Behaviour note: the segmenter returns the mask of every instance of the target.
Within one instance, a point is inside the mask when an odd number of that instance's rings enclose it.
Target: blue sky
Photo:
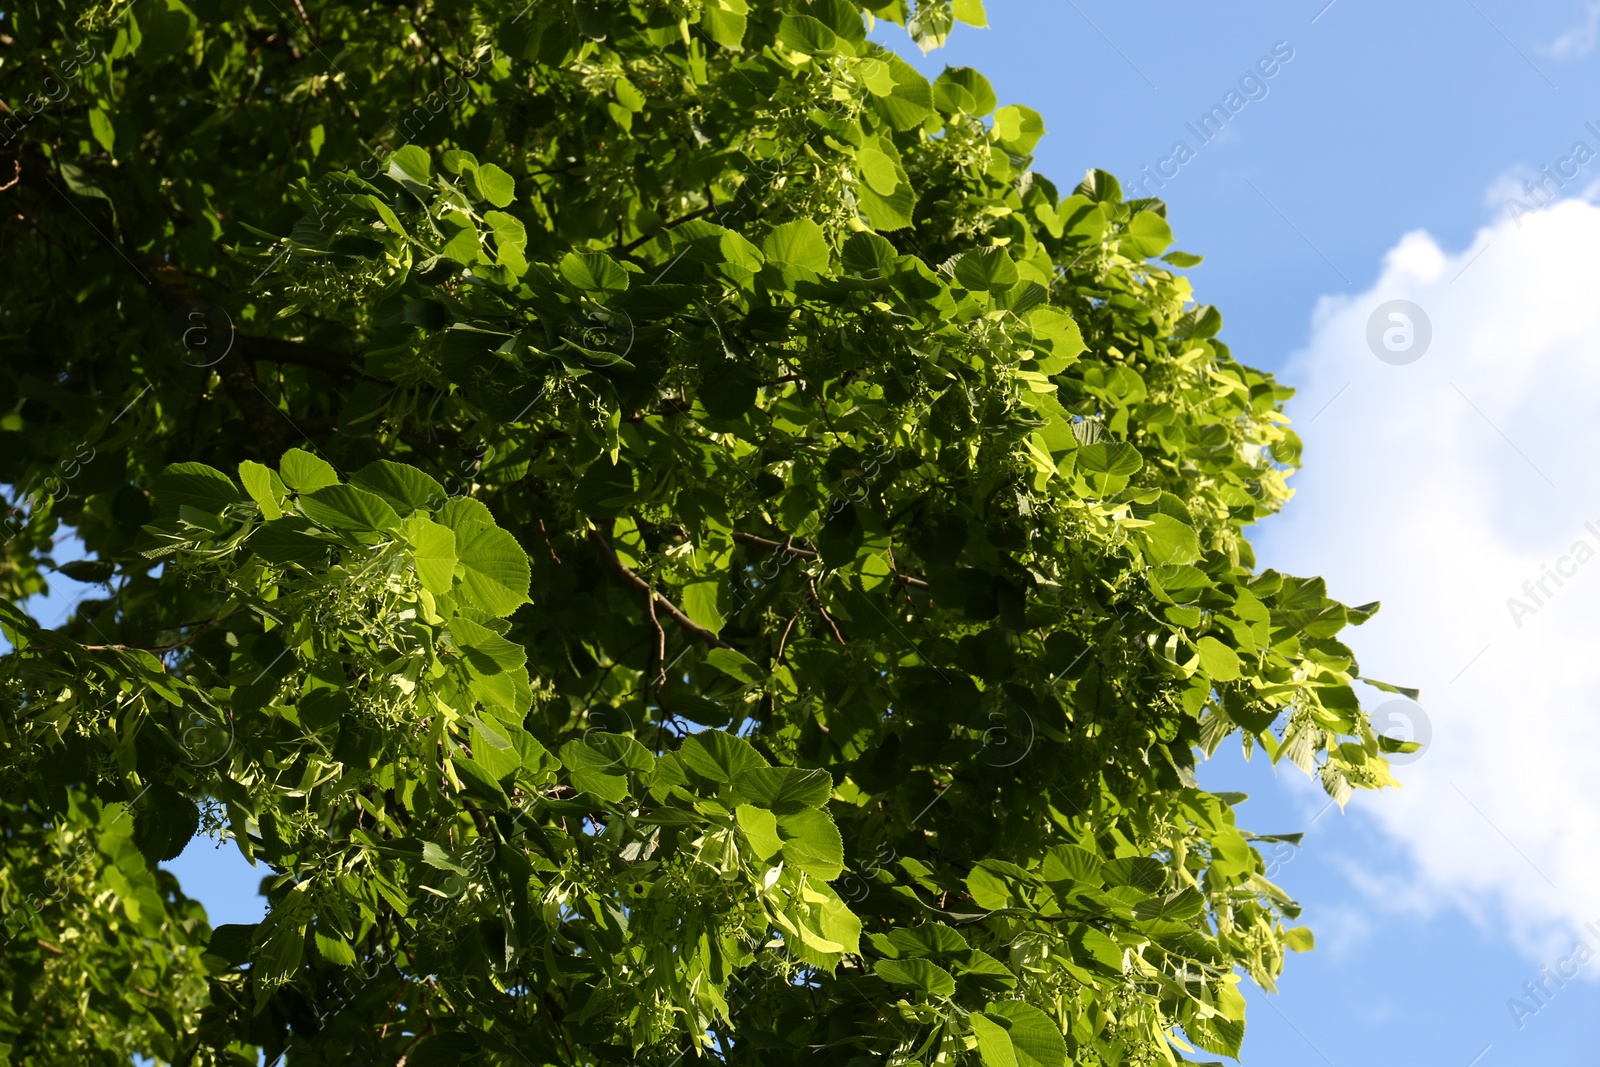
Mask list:
[[[1600,800],[1587,788],[1600,754],[1592,723],[1600,696],[1599,613],[1589,609],[1600,575],[1577,545],[1600,545],[1600,419],[1600,303],[1594,297],[1600,218],[1591,186],[1600,176],[1600,116],[1600,3],[1458,0],[1402,6],[1360,0],[1134,5],[1101,0],[990,0],[990,29],[959,28],[946,48],[922,58],[892,26],[877,35],[933,75],[946,64],[978,67],[1006,102],[1034,106],[1050,129],[1035,162],[1065,192],[1093,165],[1133,183],[1184,143],[1193,155],[1160,190],[1181,248],[1207,257],[1191,274],[1200,299],[1220,306],[1234,354],[1303,390],[1290,409],[1308,445],[1295,501],[1253,538],[1265,564],[1328,576],[1333,593],[1353,604],[1383,598],[1386,610],[1351,641],[1370,674],[1424,689],[1420,707],[1369,706],[1424,730],[1434,743],[1400,773],[1407,788],[1333,810],[1300,772],[1223,753],[1201,776],[1207,786],[1251,793],[1240,819],[1257,832],[1307,831],[1304,849],[1281,860],[1275,878],[1304,904],[1319,950],[1292,958],[1276,997],[1252,992],[1244,1064],[1590,1067],[1600,984]],[[258,877],[231,848],[199,840],[173,866],[218,923],[259,918]],[[1377,306],[1399,298],[1423,310],[1433,330],[1429,348],[1407,366],[1376,360],[1366,334]],[[1189,128],[1234,90],[1252,97],[1206,144]],[[1521,188],[1547,164],[1571,174],[1545,210]],[[1294,54],[1259,83],[1239,84],[1276,47]],[[1546,975],[1564,964],[1577,976],[1561,985]],[[1572,153],[1579,140],[1598,154],[1586,163]],[[1532,214],[1507,210],[1514,194]]]

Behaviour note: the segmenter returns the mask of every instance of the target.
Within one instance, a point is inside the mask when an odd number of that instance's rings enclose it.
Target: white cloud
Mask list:
[[[1545,48],[1546,53],[1558,59],[1580,58],[1590,53],[1600,41],[1600,2],[1591,2],[1586,5],[1585,17],[1583,22],[1569,30]]]
[[[1600,207],[1573,199],[1513,222],[1502,215],[1459,254],[1446,253],[1427,233],[1409,233],[1389,252],[1375,287],[1361,296],[1325,298],[1316,310],[1309,342],[1282,377],[1302,388],[1290,410],[1307,447],[1294,501],[1255,537],[1263,563],[1297,574],[1324,574],[1334,595],[1353,605],[1381,598],[1384,611],[1346,636],[1368,676],[1420,688],[1433,740],[1423,757],[1399,770],[1405,788],[1363,801],[1360,806],[1410,855],[1412,871],[1381,873],[1389,897],[1453,908],[1506,929],[1533,958],[1546,957],[1600,910],[1600,674],[1600,314],[1593,249],[1600,246]],[[1434,332],[1427,353],[1409,366],[1381,362],[1368,347],[1368,325],[1375,308],[1391,300],[1409,300],[1424,310]],[[1571,555],[1580,540],[1595,554],[1581,565]],[[1545,575],[1558,566],[1571,573],[1560,584]],[[1532,610],[1512,618],[1512,596]]]

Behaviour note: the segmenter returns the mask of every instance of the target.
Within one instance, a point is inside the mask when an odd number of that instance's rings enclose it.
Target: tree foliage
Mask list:
[[[1161,201],[1128,199],[1098,170],[1066,194],[1028,166],[1044,122],[963,67],[929,81],[878,41],[885,20],[932,48],[982,3],[824,0],[423,0],[417,3],[30,0],[4,13],[4,387],[0,479],[13,488],[0,581],[4,849],[0,1061],[287,1063],[673,1064],[686,1056],[750,1063],[1150,1064],[1239,1051],[1242,973],[1270,989],[1289,950],[1312,944],[1233,808],[1195,783],[1195,761],[1232,737],[1318,776],[1333,798],[1394,783],[1353,687],[1358,668],[1337,633],[1372,614],[1329,600],[1322,582],[1258,570],[1243,529],[1282,505],[1300,446],[1280,410],[1291,391],[1232,358],[1215,309],[1195,303]],[[161,864],[209,833],[259,866],[270,911],[259,925],[211,927]],[[17,605],[56,572],[105,586],[58,629],[43,629]],[[93,558],[55,568],[51,547],[70,530]]]

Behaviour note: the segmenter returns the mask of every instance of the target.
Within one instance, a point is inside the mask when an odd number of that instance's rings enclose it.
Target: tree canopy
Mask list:
[[[985,15],[980,0],[416,0],[23,1],[1,16],[0,480],[11,488],[0,577],[0,767],[0,1063],[155,1063],[658,1064],[1155,1064],[1239,1052],[1245,976],[1271,989],[1288,951],[1312,947],[1293,901],[1267,879],[1261,838],[1235,825],[1237,796],[1200,789],[1195,762],[1227,741],[1314,773],[1334,799],[1394,782],[1354,688],[1359,668],[1338,632],[1375,612],[1330,600],[1323,582],[1258,569],[1244,529],[1284,504],[1300,447],[1281,410],[1291,390],[1232,357],[1216,309],[1196,303],[1161,201],[1129,198],[1099,170],[1065,191],[1029,167],[1044,121],[963,67],[930,81],[879,41],[898,23],[925,49]],[[269,910],[260,924],[212,928],[163,863],[208,834],[257,864]],[[57,573],[102,587],[48,629],[18,606]],[[56,567],[51,552],[69,535],[91,556]]]

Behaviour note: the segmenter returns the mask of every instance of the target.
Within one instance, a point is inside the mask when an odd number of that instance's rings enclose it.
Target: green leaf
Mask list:
[[[526,270],[527,264],[525,253],[527,242],[526,229],[522,221],[501,211],[489,211],[484,216],[484,221],[490,228],[495,238],[498,262],[510,268],[514,274],[520,275]]]
[[[966,886],[976,905],[988,911],[1000,910],[1020,905],[1020,901],[1016,899],[1012,884],[1005,875],[1005,865],[988,859],[974,866],[966,878]]]
[[[741,738],[722,731],[704,731],[686,739],[676,754],[688,769],[713,783],[732,784],[738,776],[748,771],[767,767],[767,763],[748,742]]]
[[[1170,227],[1164,218],[1150,211],[1140,211],[1128,224],[1126,234],[1121,243],[1124,253],[1132,258],[1147,258],[1159,255],[1172,244],[1173,237]]]
[[[869,146],[861,149],[857,152],[856,160],[864,178],[872,191],[884,196],[890,195],[901,182],[897,161],[878,148]]]
[[[1095,853],[1076,845],[1059,845],[1050,849],[1045,855],[1042,871],[1045,881],[1057,881],[1065,879],[1095,885],[1102,884],[1101,861]]]
[[[458,874],[467,875],[468,871],[458,863],[454,859],[447,851],[434,841],[424,841],[421,846],[421,858],[424,863],[437,869]]]
[[[267,523],[253,534],[249,542],[250,549],[268,562],[286,566],[295,565],[307,568],[315,568],[326,560],[331,543],[307,520],[298,516],[285,516]]]
[[[933,96],[936,106],[947,112],[960,112],[979,117],[987,115],[997,107],[998,100],[991,85],[982,74],[970,67],[947,68],[933,84]]]
[[[288,496],[288,489],[274,470],[254,461],[244,460],[239,467],[240,479],[246,490],[259,507],[265,520],[275,520],[282,516],[281,502]]]
[[[448,498],[435,515],[436,521],[449,527],[460,534],[465,526],[476,523],[492,526],[497,525],[492,514],[483,502],[471,497],[460,496]]]
[[[411,545],[418,576],[424,588],[436,596],[449,593],[452,587],[457,562],[455,533],[449,528],[418,516],[406,523],[405,532]]]
[[[158,503],[168,512],[176,512],[180,506],[189,506],[211,514],[219,514],[228,507],[241,501],[238,487],[226,474],[204,464],[191,462],[170,464],[153,484],[152,491]]]
[[[875,937],[873,942],[892,956],[906,958],[968,953],[970,948],[966,940],[958,931],[941,923],[928,923],[912,928],[896,928],[880,941]]]
[[[104,190],[90,179],[86,170],[78,165],[63,160],[59,164],[59,170],[64,183],[70,191],[80,196],[96,198],[103,200],[112,207],[114,220],[116,216],[115,204]]]
[[[1304,952],[1313,951],[1315,947],[1314,933],[1307,927],[1296,927],[1284,930],[1283,935],[1283,942],[1286,948],[1296,952]]]
[[[782,18],[776,39],[788,49],[809,55],[825,55],[840,51],[850,54],[853,50],[819,19],[804,14],[785,14]]]
[[[1134,909],[1135,918],[1144,921],[1155,921],[1175,923],[1185,923],[1200,914],[1204,907],[1204,899],[1194,887],[1186,887],[1178,892],[1140,902]]]
[[[462,587],[467,600],[480,609],[496,617],[508,616],[530,600],[531,571],[528,559],[514,537],[504,530],[481,522],[465,522],[456,528],[456,553],[463,568]]]
[[[778,833],[776,817],[768,810],[741,803],[735,810],[736,819],[752,849],[760,860],[769,860],[781,850],[783,842]]]
[[[1143,458],[1136,447],[1126,442],[1107,441],[1084,445],[1077,452],[1077,463],[1080,470],[1112,476],[1128,476],[1140,470],[1143,465]],[[1186,560],[1163,560],[1162,562],[1189,562]]]
[[[85,559],[70,561],[56,568],[58,572],[75,581],[94,584],[104,583],[110,580],[116,573],[116,564],[108,560],[95,560]]]
[[[890,54],[880,57],[880,61],[886,64],[890,73],[889,85],[885,86],[881,79],[868,82],[875,107],[896,131],[904,132],[920,126],[934,113],[933,90],[927,79],[897,55]]]
[[[1200,639],[1197,644],[1202,668],[1213,681],[1235,681],[1241,676],[1241,662],[1236,652],[1216,638],[1207,636]]]
[[[194,801],[168,786],[152,785],[142,796],[134,808],[133,839],[139,850],[151,864],[172,860],[181,854],[198,829],[200,813]]]
[[[601,300],[628,290],[629,285],[629,275],[606,254],[595,252],[568,252],[560,262],[560,269],[563,277],[579,289],[597,295]]]
[[[975,1038],[980,1058],[985,1067],[1018,1067],[1018,1061],[1014,1053],[1011,1040],[1006,1028],[993,1021],[981,1013],[974,1012],[967,1018]]]
[[[501,785],[481,762],[463,755],[451,756],[451,765],[465,788],[479,803],[488,805],[498,810],[507,810],[511,807],[510,801]]]
[[[212,929],[206,951],[233,966],[238,966],[248,962],[252,941],[258,924],[221,924]]]
[[[325,528],[358,533],[371,533],[398,529],[401,520],[394,510],[382,497],[351,485],[330,485],[300,496],[299,505],[305,517]]]
[[[457,217],[441,219],[438,226],[447,239],[439,251],[441,256],[463,266],[472,266],[480,261],[482,249],[477,228],[469,221]]]
[[[512,672],[526,664],[527,654],[524,648],[490,629],[462,616],[458,616],[450,620],[450,634],[458,649],[464,652],[475,671],[484,675]]]
[[[1201,557],[1198,537],[1192,526],[1173,516],[1159,513],[1149,517],[1148,524],[1132,531],[1143,544],[1144,552],[1151,563],[1159,566],[1180,565],[1193,563]],[[1084,449],[1080,449],[1080,467]]]
[[[825,812],[813,809],[804,809],[777,817],[778,830],[784,841],[783,850],[786,861],[812,873],[825,881],[831,881],[843,871],[844,858],[842,837],[836,825]]]
[[[988,26],[983,0],[954,0],[953,7],[953,14],[955,19],[972,26],[982,28]]]
[[[761,767],[740,773],[733,782],[739,793],[759,805],[780,814],[789,814],[809,808],[821,808],[826,805],[833,791],[833,780],[827,771],[818,769],[804,770],[792,767]]]
[[[968,290],[990,292],[1009,290],[1019,282],[1020,276],[1016,266],[1004,248],[992,247],[964,253],[957,261],[954,268],[956,282]]]
[[[1004,148],[1019,155],[1026,155],[1032,152],[1046,132],[1041,114],[1023,105],[1009,105],[995,112],[994,123],[995,135]]]
[[[1054,308],[1046,306],[1036,308],[1026,314],[1026,321],[1036,340],[1049,346],[1049,357],[1037,358],[1040,372],[1053,375],[1058,373],[1074,362],[1087,348],[1077,323],[1064,313]]]
[[[1197,1015],[1185,1021],[1184,1029],[1192,1041],[1204,1051],[1237,1059],[1241,1049],[1244,1032],[1244,1023],[1217,1016],[1203,1018]]]
[[[141,61],[149,65],[172,56],[191,44],[197,22],[193,13],[179,0],[151,0],[150,5],[140,12],[143,34],[143,42],[140,52]]]
[[[693,621],[714,634],[720,631],[724,621],[718,607],[718,598],[721,582],[716,576],[689,582],[683,588],[681,605],[684,612]]]
[[[339,484],[339,478],[333,467],[319,457],[298,448],[293,448],[286,451],[279,460],[279,473],[288,488],[298,493],[308,493],[324,487]]]
[[[916,200],[910,179],[906,173],[892,142],[885,138],[867,141],[857,152],[857,165],[864,183],[857,186],[857,195],[861,208],[875,228],[881,230],[894,230],[912,226]]]
[[[985,1009],[985,1015],[1007,1027],[1008,1035],[1018,1067],[1066,1067],[1068,1056],[1063,1033],[1047,1014],[1031,1004],[1017,1000],[1003,1000],[989,1003]]]
[[[608,761],[587,744],[585,739],[569,742],[561,751],[561,762],[568,767],[568,776],[573,788],[612,804],[622,804],[628,797],[628,781],[623,767]]]
[[[740,50],[746,30],[749,10],[747,0],[706,0],[701,12],[701,23],[707,33],[716,44],[729,49]]]
[[[326,935],[319,931],[314,931],[315,944],[319,955],[328,962],[340,966],[350,967],[355,965],[357,958],[351,946],[343,938]]]
[[[766,261],[779,268],[791,285],[798,280],[806,280],[828,273],[832,256],[821,226],[809,219],[797,219],[774,228],[763,241],[762,248]]]
[[[414,467],[387,460],[378,460],[351,475],[349,484],[383,497],[398,513],[406,515],[419,510],[432,511],[443,505],[447,495],[442,486],[430,476]]]
[[[910,959],[906,960],[878,960],[873,965],[874,971],[879,977],[892,984],[914,988],[938,998],[948,998],[954,995],[956,988],[955,981],[948,971],[925,959]]]
[[[482,197],[498,208],[508,207],[515,198],[515,183],[513,178],[496,164],[489,163],[479,166],[474,173],[477,186],[482,193]]]
[[[306,927],[310,914],[309,896],[300,887],[309,887],[309,883],[302,883],[274,906],[256,930],[256,943],[250,960],[257,1012],[261,1010],[277,988],[298,972],[304,960]]]
[[[431,182],[431,162],[427,152],[418,146],[408,144],[395,151],[388,159],[388,176],[422,196],[427,196]]]
[[[898,252],[890,241],[874,233],[858,232],[850,235],[842,249],[842,261],[844,268],[849,274],[877,278],[887,278],[895,269]]]
[[[115,132],[108,114],[98,106],[90,109],[88,116],[92,137],[109,153],[114,151]]]
[[[759,685],[764,683],[767,677],[766,672],[755,663],[736,650],[730,649],[715,648],[706,653],[705,661],[723,673],[747,685]]]

